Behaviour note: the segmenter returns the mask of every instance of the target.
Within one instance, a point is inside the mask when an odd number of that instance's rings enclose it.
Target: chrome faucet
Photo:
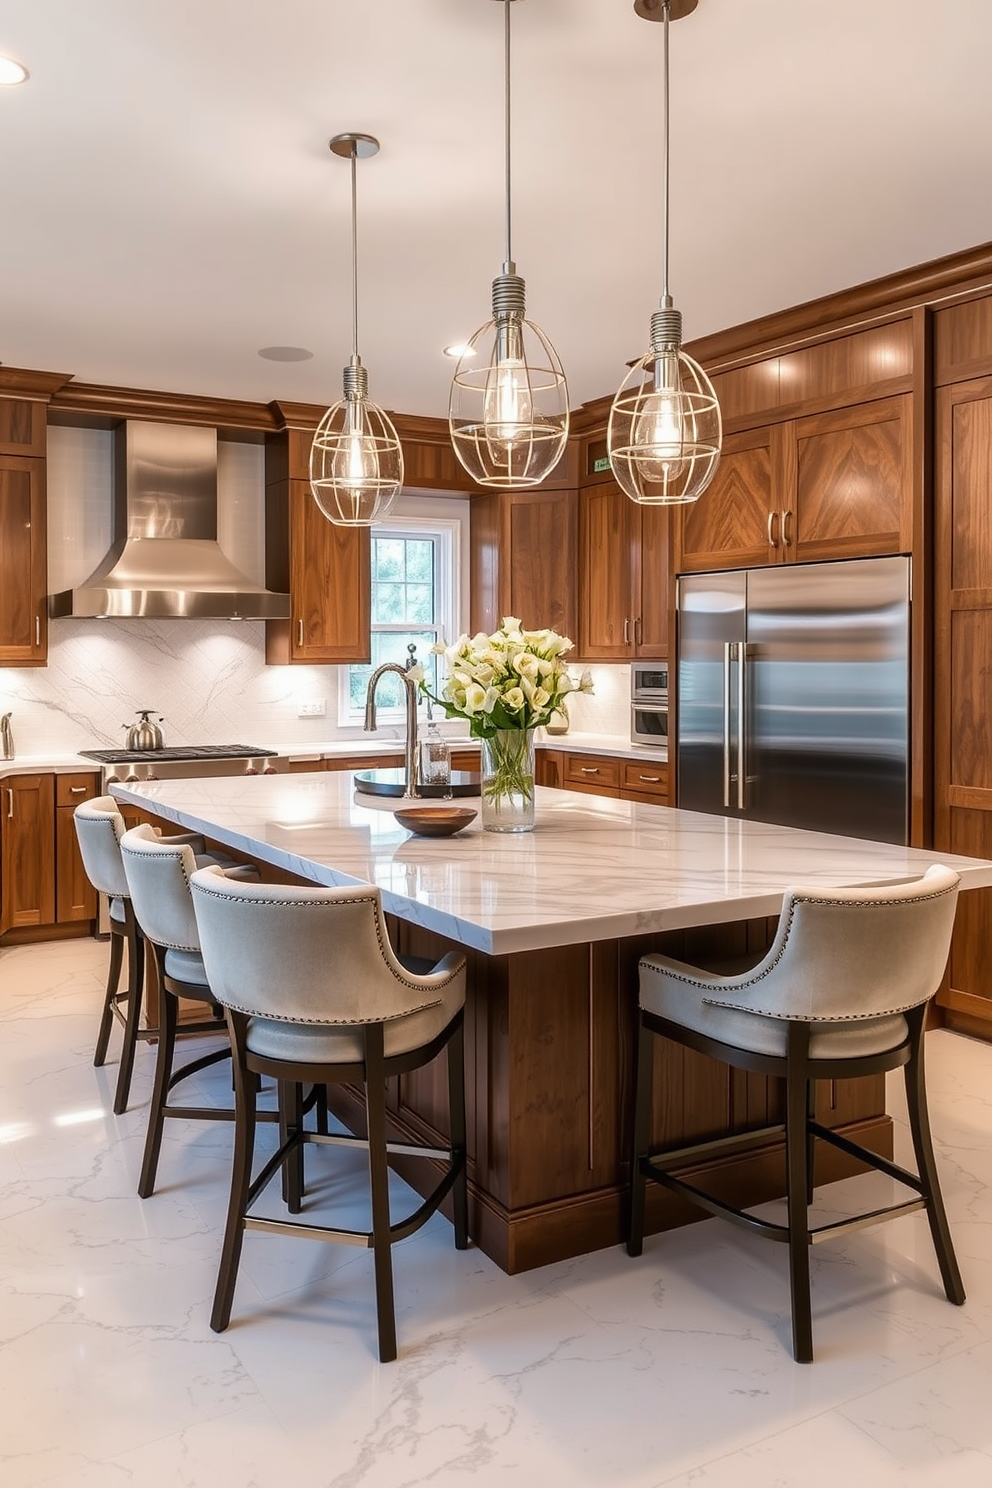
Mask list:
[[[407,670],[400,663],[388,662],[379,666],[372,674],[368,682],[364,727],[367,732],[375,731],[377,727],[375,694],[379,681],[384,674],[391,672],[398,674],[403,680],[406,692],[405,795],[412,797],[418,794],[417,695],[417,684],[407,676]]]
[[[0,758],[11,760],[15,758],[15,749],[10,721],[12,714],[9,712],[0,717]]]

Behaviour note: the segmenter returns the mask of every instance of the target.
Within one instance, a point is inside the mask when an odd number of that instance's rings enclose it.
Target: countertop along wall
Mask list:
[[[77,749],[120,744],[137,707],[153,707],[163,718],[167,744],[244,743],[279,749],[319,750],[321,744],[401,741],[403,726],[383,725],[375,735],[337,724],[338,668],[264,665],[264,623],[206,620],[60,620],[51,623],[47,668],[0,668],[0,712],[10,711],[18,757],[74,753]],[[55,426],[49,430],[48,475],[49,529],[49,590],[56,591],[84,582],[110,547],[111,432]],[[263,449],[258,445],[221,442],[218,452],[218,528],[223,551],[252,579],[263,583]],[[570,706],[572,727],[588,744],[591,736],[629,737],[629,667],[594,666],[595,696],[574,698]],[[300,719],[297,715],[301,700],[326,698],[326,717]],[[464,735],[466,727],[453,725],[444,731]]]

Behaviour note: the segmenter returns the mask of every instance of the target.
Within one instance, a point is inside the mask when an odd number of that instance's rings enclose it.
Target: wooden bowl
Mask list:
[[[467,827],[475,818],[478,813],[474,810],[453,806],[406,807],[393,813],[397,821],[406,829],[418,835],[436,837],[452,836]]]

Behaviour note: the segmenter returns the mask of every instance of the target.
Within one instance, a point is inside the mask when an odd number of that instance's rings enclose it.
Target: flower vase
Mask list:
[[[496,832],[524,832],[534,829],[534,729],[503,729],[481,739],[481,811],[483,829]]]

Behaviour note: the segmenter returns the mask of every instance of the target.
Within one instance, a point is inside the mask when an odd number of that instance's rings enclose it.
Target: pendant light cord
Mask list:
[[[504,0],[504,112],[505,134],[504,148],[505,158],[505,255],[504,272],[512,273],[511,218],[511,94],[510,83],[511,61],[511,27],[510,12],[511,0]]]
[[[669,290],[669,196],[670,191],[669,172],[670,131],[669,112],[670,71],[669,64],[669,38],[670,0],[664,0],[663,53],[664,80],[663,101],[663,297],[662,304],[667,307],[671,302]]]
[[[352,310],[353,332],[353,361],[359,361],[358,344],[358,277],[357,256],[358,252],[357,241],[357,168],[358,148],[357,141],[352,144],[351,161],[352,260]]]

